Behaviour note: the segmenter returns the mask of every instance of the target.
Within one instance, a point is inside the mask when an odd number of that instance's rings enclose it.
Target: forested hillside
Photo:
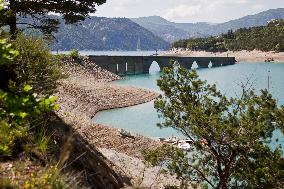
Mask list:
[[[246,28],[250,27],[263,26],[267,25],[267,22],[273,19],[284,19],[284,8],[279,8],[277,9],[272,9],[265,11],[259,13],[254,15],[250,15],[223,23],[209,23],[205,22],[193,23],[179,23],[171,22],[162,18],[158,16],[154,16],[137,18],[132,18],[131,20],[152,32],[156,35],[162,38],[167,41],[172,42],[182,39],[206,37],[219,35],[226,32],[231,29],[234,31],[241,28]]]
[[[234,32],[230,30],[225,34],[219,36],[213,37],[201,38],[182,40],[176,42],[172,44],[172,48],[186,48],[190,50],[201,50],[215,52],[219,51],[224,51],[253,50],[271,51],[284,52],[284,19],[279,19],[269,22],[268,26],[263,26],[247,28],[243,28],[239,29]]]
[[[142,50],[152,50],[161,49],[165,50],[169,48],[170,44],[162,39],[156,36],[146,29],[126,18],[114,18],[94,17],[89,18],[77,25],[70,25],[60,24],[59,32],[55,34],[56,41],[51,47],[55,50],[69,50],[75,48],[81,50],[136,50],[138,44],[138,48]],[[140,45],[137,43],[140,39]]]

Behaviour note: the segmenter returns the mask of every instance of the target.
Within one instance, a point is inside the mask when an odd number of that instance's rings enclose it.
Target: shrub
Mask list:
[[[2,120],[0,123],[0,156],[11,156],[13,152],[21,149],[15,149],[14,146],[23,146],[27,142],[29,142],[29,138],[36,141],[40,133],[35,131],[41,130],[43,125],[44,120],[46,119],[45,115],[49,112],[57,108],[57,106],[55,103],[56,97],[51,97],[37,98],[31,91],[31,87],[26,85],[22,91],[15,94],[16,93],[0,91],[0,119]],[[34,141],[30,143],[34,144]],[[30,137],[28,137],[30,133]]]
[[[3,83],[1,79],[0,92],[0,157],[12,156],[16,151],[21,150],[22,146],[29,142],[33,144],[36,139],[38,140],[41,147],[37,149],[43,152],[45,151],[45,146],[40,144],[45,144],[46,142],[45,138],[38,139],[40,132],[37,131],[42,130],[49,117],[48,116],[49,112],[50,112],[58,107],[55,103],[56,97],[46,97],[38,98],[31,86],[27,85],[23,87],[19,86],[9,78],[9,86],[1,87]],[[19,58],[23,57],[22,53],[19,57],[17,52],[12,49],[10,44],[7,44],[6,40],[1,39],[0,42],[0,64],[1,72],[3,67],[7,68],[12,72],[15,70],[19,71]],[[33,70],[34,63],[30,62],[27,65],[27,69],[22,70],[23,72]],[[33,58],[28,60],[34,60]]]
[[[62,77],[59,67],[59,63],[58,59],[54,57],[51,53],[44,40],[40,38],[30,37],[20,34],[17,38],[13,43],[15,49],[19,52],[19,56],[15,59],[11,65],[17,76],[16,81],[19,85],[31,85],[36,93],[52,94],[56,88],[56,84],[58,80]]]
[[[72,49],[70,52],[70,56],[72,59],[76,59],[79,58],[80,55],[78,50],[76,49]]]

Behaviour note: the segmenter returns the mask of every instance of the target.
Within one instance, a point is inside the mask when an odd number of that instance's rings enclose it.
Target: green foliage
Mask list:
[[[11,44],[7,44],[7,41],[4,39],[0,39],[0,65],[1,65],[7,62],[10,62],[13,58],[14,57],[18,55],[18,52],[12,49]]]
[[[281,188],[284,176],[282,151],[279,145],[274,151],[269,146],[273,132],[279,129],[283,129],[284,106],[278,108],[276,101],[268,91],[262,90],[258,96],[254,90],[247,89],[243,85],[243,95],[239,98],[229,98],[224,95],[217,89],[215,85],[210,85],[205,81],[200,80],[196,71],[190,71],[181,67],[176,63],[172,63],[171,67],[165,68],[158,82],[158,86],[165,93],[155,101],[155,107],[164,119],[164,123],[159,125],[161,127],[171,127],[178,130],[188,138],[193,139],[194,151],[189,155],[175,148],[163,147],[152,152],[148,152],[146,158],[153,163],[166,163],[169,172],[174,173],[186,183],[199,184],[206,184],[211,188]]]
[[[12,154],[13,148],[15,145],[15,141],[18,139],[23,137],[23,136],[26,132],[23,127],[11,128],[7,122],[8,121],[2,120],[0,123],[0,157],[3,156],[11,156]]]
[[[39,74],[53,76],[49,71],[53,68],[50,61],[51,57],[46,48],[43,48],[43,42],[34,41],[30,38],[18,38],[14,45],[20,52],[13,50],[12,45],[7,43],[6,39],[0,39],[0,113],[0,160],[10,157],[14,158],[18,157],[18,153],[23,151],[34,154],[30,157],[35,157],[44,156],[50,147],[50,136],[47,127],[51,118],[50,113],[59,107],[55,103],[57,97],[52,97],[44,96],[38,97],[31,86],[25,84],[31,82],[36,88],[40,81],[33,78],[32,72],[37,78],[41,75],[36,75],[35,70],[39,68]],[[58,189],[71,188],[77,184],[71,183],[75,178],[67,180],[60,172],[57,167],[48,167],[43,171],[37,167],[35,162],[32,167],[28,167],[24,159],[24,167],[22,172],[19,167],[9,164],[9,170],[1,166],[0,188],[9,189],[23,188],[28,189],[44,188],[49,189]],[[0,1],[0,12],[2,7],[2,1]],[[20,81],[19,78],[25,78],[25,81]],[[9,172],[12,172],[10,177]],[[8,174],[8,177],[4,177]]]
[[[36,173],[35,171],[33,174],[32,172],[30,177],[26,179],[24,186],[24,189],[43,189],[41,188],[50,189],[64,189],[73,188],[70,184],[70,186],[66,183],[68,183],[67,179],[64,179],[59,170],[55,167],[49,167],[42,173]]]
[[[76,49],[72,49],[70,52],[70,57],[73,59],[78,59],[80,55],[78,50]]]
[[[18,187],[16,187],[13,185],[12,185],[10,180],[2,178],[0,178],[0,188],[3,189],[18,189]]]
[[[22,84],[18,85],[10,79],[8,87],[3,88],[1,84],[0,93],[0,156],[3,157],[12,155],[23,148],[23,146],[30,142],[32,144],[37,140],[39,131],[44,128],[42,128],[48,119],[48,114],[57,108],[56,102],[56,97],[44,97],[38,98],[31,86]],[[0,44],[0,49],[4,49],[0,53],[1,60],[0,71],[4,70],[1,68],[8,68],[13,71],[15,70],[19,71],[17,66],[21,61],[17,59],[23,58],[23,53],[16,57],[18,52],[13,50],[10,45],[3,39]],[[28,68],[21,71],[27,71],[32,69],[34,59],[27,59],[25,60],[30,60]],[[45,150],[43,145],[39,145],[42,148],[39,148],[42,153]],[[46,143],[45,138],[42,138],[40,144]],[[30,48],[25,50],[31,50]]]
[[[31,85],[35,92],[49,94],[53,93],[56,88],[56,84],[58,79],[62,77],[59,67],[59,61],[51,53],[44,40],[40,38],[36,38],[30,37],[23,35],[19,35],[13,43],[13,47],[19,52],[19,56],[14,60],[12,64],[10,64],[11,68],[16,74],[17,76],[15,80],[19,85]]]
[[[56,166],[50,166],[50,165],[43,167],[38,166],[34,164],[31,166],[29,162],[19,162],[14,164],[13,168],[10,171],[16,176],[10,176],[14,179],[8,179],[8,175],[0,178],[0,189],[17,189],[19,188],[24,189],[67,189],[78,188],[78,185],[76,175],[63,174]]]
[[[60,54],[53,55],[60,61],[61,61],[69,57],[67,56],[69,55],[63,54],[60,53]]]
[[[27,138],[29,138],[29,134],[31,134],[32,141],[38,137],[38,132],[36,135],[32,134],[32,133],[41,128],[46,113],[51,111],[57,108],[57,105],[55,103],[56,98],[54,97],[36,98],[35,94],[31,93],[31,86],[25,86],[21,93],[17,93],[0,91],[0,119],[2,120],[0,124],[0,155],[5,156],[11,156],[16,149],[13,147],[18,146],[22,146],[27,142]],[[44,141],[44,138],[40,139]]]
[[[71,24],[85,19],[86,15],[87,17],[89,13],[94,13],[96,10],[96,6],[105,3],[105,0],[78,0],[68,1],[64,0],[50,1],[38,1],[28,0],[24,1],[18,0],[5,0],[7,3],[7,8],[1,11],[0,12],[0,24],[10,26],[10,34],[15,35],[17,31],[17,14],[25,17],[29,16],[35,21],[30,24],[26,23],[26,27],[31,27],[36,29],[40,29],[43,33],[48,34],[52,32],[56,32],[58,28],[59,20],[48,17],[47,14],[51,12],[56,13],[63,15],[63,17],[66,23]],[[23,25],[24,23],[20,23]]]
[[[172,47],[179,48],[187,48],[191,50],[201,50],[213,52],[221,52],[229,50],[231,51],[246,50],[250,51],[255,49],[265,51],[275,51],[280,52],[284,51],[284,30],[283,19],[278,19],[280,20],[275,20],[269,23],[267,27],[262,27],[242,28],[235,31],[229,30],[228,33],[217,37],[199,38],[195,39],[181,40],[173,43]]]
[[[3,0],[0,0],[0,11],[4,9],[4,6],[5,4]]]
[[[274,19],[272,20],[268,23],[269,28],[270,27],[281,26],[284,26],[284,19]]]
[[[39,153],[42,157],[43,156],[47,153],[50,148],[51,144],[51,135],[49,134],[48,133],[46,128],[44,127],[42,127],[35,139],[34,144],[35,147],[33,149],[35,153]]]

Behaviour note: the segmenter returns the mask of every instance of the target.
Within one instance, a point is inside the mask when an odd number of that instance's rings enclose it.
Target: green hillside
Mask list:
[[[55,38],[54,42],[49,46],[54,50],[69,50],[73,49],[84,50],[92,50],[96,51],[111,50],[125,50],[129,51],[138,49],[143,50],[168,50],[170,47],[170,43],[165,41],[151,32],[127,18],[112,18],[98,17],[92,16],[81,22],[74,25],[66,24],[63,22],[59,25],[58,32],[53,34]],[[29,23],[33,23],[33,20],[28,17],[26,18],[20,18],[21,22]],[[54,16],[48,15],[50,17],[61,20],[59,16]],[[34,31],[25,30],[27,33],[34,32]]]
[[[267,22],[273,19],[284,19],[284,8],[279,8],[277,9],[272,9],[258,13],[259,14],[250,15],[223,23],[209,23],[205,22],[193,23],[177,23],[168,21],[160,17],[156,16],[145,17],[137,18],[132,18],[131,20],[152,32],[156,35],[162,38],[167,41],[172,42],[182,39],[206,37],[219,35],[226,32],[231,29],[234,31],[241,28],[246,28],[250,27],[263,26],[267,25]]]
[[[69,25],[61,24],[59,31],[55,35],[57,42],[52,45],[52,49],[57,50],[69,50],[73,48],[84,50],[136,50],[138,42],[140,39],[140,44],[138,48],[142,50],[146,50],[167,49],[171,46],[169,43],[156,36],[146,29],[126,18],[114,18],[94,17],[89,18],[77,25]]]
[[[213,52],[228,51],[228,50],[232,51],[245,50],[255,50],[253,49],[264,51],[278,51],[284,52],[284,19],[279,19],[269,22],[268,26],[263,26],[247,28],[243,28],[239,29],[234,32],[230,30],[225,34],[219,36],[213,37],[201,38],[182,40],[173,43],[172,46],[174,48],[187,48],[191,50],[201,50]]]

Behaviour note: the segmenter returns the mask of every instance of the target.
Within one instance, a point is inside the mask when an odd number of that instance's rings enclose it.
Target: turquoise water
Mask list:
[[[273,95],[278,101],[279,104],[284,104],[284,64],[270,63],[243,63],[230,66],[207,69],[199,69],[198,72],[201,78],[206,80],[211,84],[215,83],[222,92],[229,96],[234,96],[240,92],[239,83],[247,81],[248,77],[256,91],[268,87],[268,76],[270,70],[270,90]],[[169,137],[179,135],[174,129],[161,129],[156,126],[157,123],[162,122],[158,117],[152,101],[148,103],[136,106],[99,112],[94,118],[96,122],[119,128],[122,128],[132,132],[141,134],[148,137]],[[122,80],[114,82],[121,85],[126,85],[148,89],[160,92],[156,82],[160,75],[159,71],[149,74],[129,76]],[[278,132],[275,136],[280,137],[281,144],[284,144],[284,139]]]

